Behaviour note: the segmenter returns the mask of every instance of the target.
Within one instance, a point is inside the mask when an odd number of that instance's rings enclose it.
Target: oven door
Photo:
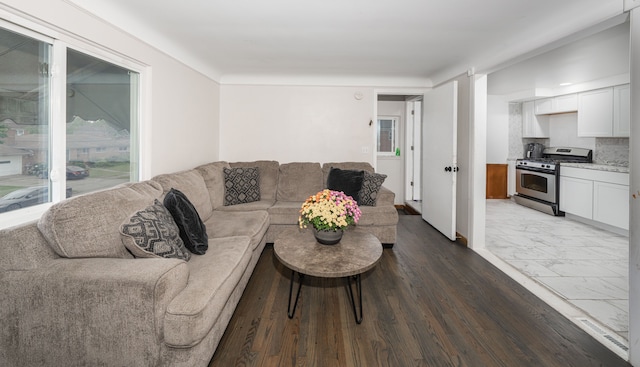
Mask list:
[[[516,192],[519,194],[531,197],[556,204],[556,176],[553,174],[517,168],[516,171]]]

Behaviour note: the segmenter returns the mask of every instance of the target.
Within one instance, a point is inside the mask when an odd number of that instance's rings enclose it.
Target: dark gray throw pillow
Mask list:
[[[352,170],[345,170],[332,167],[327,178],[327,188],[331,190],[344,192],[346,195],[351,196],[354,200],[359,201],[359,193],[361,189],[364,176],[364,171]]]
[[[195,254],[202,255],[208,250],[208,237],[205,226],[193,204],[189,200],[184,193],[172,187],[164,199],[164,205],[171,214],[179,229],[180,236],[186,248],[191,252]]]
[[[260,201],[260,182],[259,167],[236,167],[234,168],[224,168],[224,182],[225,186],[224,199],[224,206]]]
[[[369,172],[365,171],[361,189],[359,193],[359,200],[357,204],[367,206],[375,206],[377,198],[378,193],[387,175]]]
[[[126,222],[121,225],[120,230],[122,241],[126,248],[136,257],[146,258],[153,257],[175,258],[182,259],[186,261],[190,260],[190,253],[185,247],[179,235],[179,230],[171,215],[165,207],[156,199],[153,204],[144,209],[133,214]]]

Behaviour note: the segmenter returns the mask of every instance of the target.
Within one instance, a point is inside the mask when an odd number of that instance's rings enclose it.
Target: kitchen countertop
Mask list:
[[[580,163],[562,162],[560,167],[571,167],[587,169],[605,171],[612,172],[629,173],[629,167],[624,166],[606,165],[602,164],[586,163]]]

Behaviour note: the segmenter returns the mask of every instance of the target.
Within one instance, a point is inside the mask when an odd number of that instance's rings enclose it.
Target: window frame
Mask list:
[[[396,156],[396,150],[400,147],[401,139],[400,141],[401,131],[400,124],[401,118],[400,116],[392,115],[380,115],[377,117],[376,132],[376,154],[379,156]],[[393,144],[395,148],[393,151],[387,152],[383,152],[379,151],[380,135],[381,123],[380,125],[381,120],[393,120],[393,130],[394,134],[393,139]]]
[[[39,21],[28,19],[18,14],[0,8],[0,28],[26,36],[51,45],[49,96],[49,165],[51,173],[49,176],[50,202],[24,208],[6,213],[0,213],[0,229],[17,225],[36,220],[52,205],[66,198],[66,157],[67,153],[66,138],[66,72],[67,50],[72,50],[83,53],[137,73],[137,77],[134,85],[137,101],[131,105],[131,113],[135,118],[135,126],[131,126],[131,143],[129,151],[131,158],[131,181],[139,181],[150,178],[150,169],[147,158],[150,154],[150,134],[140,133],[151,129],[148,125],[150,113],[150,83],[151,67],[129,57],[98,45],[85,39]]]

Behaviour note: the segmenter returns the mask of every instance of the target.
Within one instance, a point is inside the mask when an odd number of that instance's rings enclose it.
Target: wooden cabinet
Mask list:
[[[584,218],[627,230],[629,226],[629,173],[603,171],[561,166],[560,189],[560,210]]]
[[[613,120],[613,137],[630,137],[630,120],[631,122],[630,114],[630,87],[629,83],[624,85],[616,86],[613,90],[614,95]]]
[[[578,98],[578,117],[577,132],[579,137],[609,137],[613,136],[613,88],[604,88],[602,89],[579,93]]]
[[[507,199],[507,182],[508,164],[487,164],[486,169],[486,199]]]
[[[530,101],[528,102],[524,102],[522,108],[523,132],[523,138],[549,138],[549,117],[544,115],[535,115],[535,101]]]
[[[628,84],[579,93],[578,98],[578,137],[628,137],[630,132],[630,89]]]
[[[542,99],[535,101],[535,114],[538,115],[553,114],[570,112],[574,112],[578,110],[577,94],[569,94],[560,96]]]

